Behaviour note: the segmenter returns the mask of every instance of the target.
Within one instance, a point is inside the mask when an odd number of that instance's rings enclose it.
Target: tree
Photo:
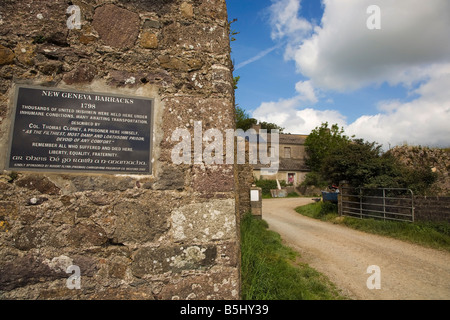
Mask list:
[[[279,130],[279,133],[283,133],[284,128],[283,128],[279,126],[274,123],[262,122],[257,123],[261,126],[261,129],[266,129],[269,133],[272,130]]]
[[[430,166],[421,166],[409,167],[399,161],[397,157],[391,152],[383,153],[381,146],[375,142],[370,142],[359,139],[350,138],[344,134],[344,130],[335,125],[328,129],[328,123],[322,123],[322,125],[313,130],[305,142],[308,158],[307,163],[312,170],[305,179],[305,185],[328,183],[333,183],[337,184],[344,180],[354,187],[379,188],[409,188],[416,194],[426,194],[437,178],[436,174],[432,172]]]
[[[245,110],[238,105],[236,105],[235,110],[235,114],[236,128],[238,129],[242,129],[246,131],[251,128],[253,127],[251,126],[258,124],[258,120],[254,118],[251,118]],[[285,129],[273,123],[263,122],[259,122],[259,125],[261,125],[261,129],[266,129],[270,134],[270,130],[275,129],[279,130],[280,133]]]
[[[236,105],[235,110],[236,129],[242,129],[246,131],[251,128],[254,124],[258,124],[256,119],[250,117],[240,106]]]
[[[337,124],[332,125],[331,128],[328,128],[328,122],[324,122],[320,127],[316,127],[305,140],[305,144],[307,155],[306,163],[312,171],[320,172],[324,161],[330,153],[337,149],[339,149],[349,144],[351,140],[348,136],[344,135],[344,130],[339,128]]]
[[[252,128],[253,125],[259,124],[261,127],[261,129],[266,129],[269,134],[271,130],[279,130],[280,134],[285,129],[273,123],[265,122],[258,122],[258,120],[254,118],[251,118],[242,108],[237,105],[236,106],[235,110],[236,109],[235,113],[236,119],[236,128],[238,129],[242,129],[246,131],[251,128]]]
[[[410,168],[403,164],[390,153],[382,153],[381,146],[374,142],[368,142],[361,139],[351,141],[352,142],[332,151],[324,160],[321,171],[321,175],[329,178],[334,183],[338,183],[343,180],[348,181],[350,185],[357,187],[376,188],[409,188],[416,194],[426,194],[429,189],[436,180],[437,176],[432,172],[430,167]]]
[[[238,89],[238,86],[237,85],[240,79],[240,76],[235,76],[237,77],[233,77],[233,89],[236,90]]]
[[[363,186],[376,177],[384,174],[391,169],[385,167],[381,155],[381,147],[374,142],[370,143],[359,139],[343,145],[330,151],[324,159],[320,171],[323,176],[328,178],[332,182],[337,184],[344,179],[354,186]]]
[[[241,33],[235,30],[231,29],[232,24],[238,21],[238,19],[236,18],[231,21],[228,22],[228,30],[229,34],[230,42],[232,42],[236,41],[236,38],[234,36],[239,34]]]

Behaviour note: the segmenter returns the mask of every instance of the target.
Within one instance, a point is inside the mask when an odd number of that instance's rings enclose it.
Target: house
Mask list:
[[[271,179],[273,180],[278,179],[279,181],[284,180],[288,184],[295,186],[297,186],[304,181],[305,177],[309,170],[305,162],[306,156],[305,141],[308,135],[290,134],[279,134],[279,168],[277,173],[272,175],[263,175],[260,169],[265,167],[260,163],[253,165],[253,174],[256,179]],[[260,128],[261,127],[255,125],[253,128],[258,133]],[[270,151],[271,146],[270,141],[268,141],[268,148]]]

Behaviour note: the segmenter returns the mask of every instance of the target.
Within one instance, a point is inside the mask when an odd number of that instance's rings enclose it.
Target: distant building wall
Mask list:
[[[261,165],[255,165],[253,173],[256,179],[283,180],[287,183],[291,183],[295,186],[297,186],[303,182],[309,170],[305,162],[307,156],[304,142],[307,136],[306,135],[284,134],[280,134],[278,147],[279,149],[279,164],[278,173],[271,175],[261,175]],[[268,147],[269,151],[272,146],[269,142]]]
[[[303,182],[307,173],[308,172],[298,171],[279,171],[277,174],[273,175],[261,175],[261,171],[259,170],[253,170],[253,176],[257,179],[263,179],[274,180],[278,179],[280,181],[284,180],[287,184],[289,180],[289,174],[294,174],[294,177],[293,186],[297,186]]]
[[[280,143],[280,158],[287,158],[286,155],[286,149],[287,147],[290,151],[290,157],[288,158],[295,159],[304,160],[306,157],[306,152],[305,147],[304,145],[296,144],[284,144]]]

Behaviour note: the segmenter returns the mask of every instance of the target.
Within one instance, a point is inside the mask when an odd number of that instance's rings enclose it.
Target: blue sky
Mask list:
[[[239,88],[236,92],[237,104],[249,111],[256,109],[262,102],[276,100],[280,98],[290,98],[295,92],[295,83],[303,77],[296,72],[295,61],[283,61],[284,47],[280,42],[271,40],[271,26],[269,20],[269,8],[271,4],[271,0],[227,0],[229,20],[239,19],[232,25],[232,29],[240,32],[232,44],[232,58],[236,66],[255,57],[260,53],[280,45],[279,47],[262,58],[235,71],[235,76],[240,76]],[[323,11],[319,1],[308,1],[311,8],[310,19],[320,19]]]
[[[421,1],[417,0],[346,0],[227,0],[229,20],[238,19],[232,25],[232,29],[240,32],[232,44],[232,57],[236,69],[233,75],[241,77],[236,94],[236,102],[252,116],[262,121],[275,122],[291,133],[307,134],[322,122],[337,123],[349,133],[370,141],[377,141],[385,146],[405,143],[435,146],[450,146],[450,39],[447,32],[450,28],[450,0]],[[380,22],[379,29],[368,29],[367,20]],[[380,12],[367,11],[369,6],[376,2]]]

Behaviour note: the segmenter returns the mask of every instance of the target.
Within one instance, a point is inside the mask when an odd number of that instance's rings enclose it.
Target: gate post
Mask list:
[[[363,199],[362,188],[359,188],[359,192],[360,204],[360,217],[362,220],[363,216]]]
[[[262,189],[258,187],[254,186],[252,186],[250,190],[250,194],[251,212],[254,217],[260,219],[262,219]]]
[[[415,216],[414,199],[414,192],[410,189],[408,189],[411,194],[411,210],[412,218],[412,222],[415,222]]]
[[[338,195],[338,215],[341,216],[342,216],[342,190],[340,190],[340,193]]]
[[[343,180],[339,182],[339,186],[338,203],[338,212],[339,216],[342,216],[343,214],[343,194],[346,186],[347,188],[348,186],[348,181],[344,180]]]

